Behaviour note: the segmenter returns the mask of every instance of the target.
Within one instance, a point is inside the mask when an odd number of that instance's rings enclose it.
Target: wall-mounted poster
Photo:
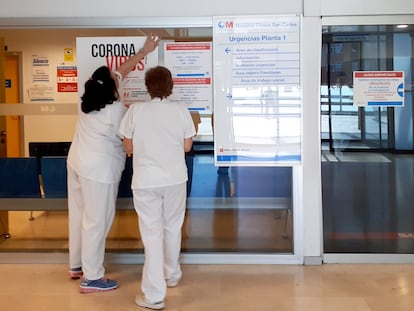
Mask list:
[[[50,71],[49,73],[50,68],[49,57],[44,55],[32,55],[32,83],[49,83],[50,81]]]
[[[77,71],[77,67],[76,66],[66,65],[61,65],[57,66],[57,91],[60,92],[77,92],[78,90]]]
[[[354,99],[354,106],[371,106],[394,107],[400,107],[404,106],[404,71],[356,71],[353,73]]]
[[[163,61],[164,65],[171,70],[173,76],[174,84],[173,94],[168,98],[173,101],[177,101],[186,105],[190,110],[211,111],[213,107],[212,98],[212,42],[164,42]]]
[[[78,37],[76,41],[78,76],[78,91],[79,97],[83,95],[84,84],[98,67],[103,66],[108,66],[111,70],[115,70],[127,59],[132,55],[138,53],[139,49],[143,47],[146,37]],[[149,99],[144,82],[145,74],[146,70],[159,64],[157,49],[150,53],[133,68],[133,69],[124,79],[123,87],[120,93],[121,99],[125,104],[130,104],[145,101]]]
[[[301,92],[300,59],[300,16],[225,16],[213,18],[214,110],[215,164],[219,166],[268,166],[300,163],[301,159]]]

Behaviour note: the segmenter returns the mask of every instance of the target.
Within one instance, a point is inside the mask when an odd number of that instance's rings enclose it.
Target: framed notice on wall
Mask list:
[[[301,89],[300,66],[300,16],[224,16],[213,18],[214,112],[215,164],[219,166],[264,166],[296,164],[301,161]]]

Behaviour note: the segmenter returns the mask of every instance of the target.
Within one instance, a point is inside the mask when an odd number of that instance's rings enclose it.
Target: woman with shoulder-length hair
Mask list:
[[[117,281],[105,278],[104,259],[106,238],[114,218],[119,184],[125,164],[126,155],[123,149],[121,139],[118,134],[119,124],[126,110],[124,104],[120,101],[118,89],[123,79],[139,61],[158,46],[159,38],[151,33],[147,38],[142,49],[121,65],[116,71],[112,71],[106,66],[99,67],[85,84],[85,90],[81,100],[81,110],[67,160],[68,182],[69,240],[69,275],[75,279],[82,277],[80,285],[80,292],[84,293],[109,290],[117,288]]]

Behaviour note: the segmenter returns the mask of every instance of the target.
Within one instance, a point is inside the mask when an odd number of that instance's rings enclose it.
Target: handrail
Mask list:
[[[6,103],[0,103],[0,116],[27,115],[78,115],[78,104],[74,103],[67,103],[45,102],[37,102],[35,103],[18,103],[14,104]]]

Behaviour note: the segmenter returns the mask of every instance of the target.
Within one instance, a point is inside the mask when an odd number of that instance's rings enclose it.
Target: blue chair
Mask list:
[[[40,198],[40,188],[38,176],[38,166],[36,158],[0,158],[0,198]]]
[[[40,198],[41,196],[38,174],[38,162],[36,158],[0,158],[0,198],[10,199],[17,198]],[[1,236],[10,237],[8,230],[8,222],[6,225],[1,218],[0,223],[4,230],[4,233],[1,233]],[[6,205],[2,210],[8,211],[8,209]],[[0,201],[0,204],[8,204],[6,199],[6,203]],[[8,216],[5,221],[8,221]]]
[[[40,158],[40,173],[45,198],[67,198],[67,174],[66,157],[46,157],[48,156]]]

